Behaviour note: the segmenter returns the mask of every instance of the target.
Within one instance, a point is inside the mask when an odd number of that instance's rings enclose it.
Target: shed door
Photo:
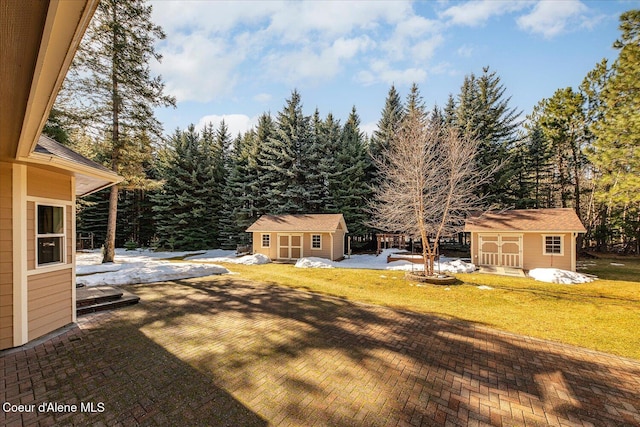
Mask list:
[[[301,234],[278,234],[278,259],[298,259],[302,257],[302,250],[303,240]]]
[[[497,234],[493,235],[478,235],[478,243],[479,249],[478,254],[481,265],[511,267],[522,268],[522,235],[508,235]]]

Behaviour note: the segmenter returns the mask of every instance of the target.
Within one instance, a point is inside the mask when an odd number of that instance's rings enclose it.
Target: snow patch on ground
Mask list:
[[[483,290],[492,290],[495,289],[489,286],[483,285],[481,285],[477,287],[478,289]]]
[[[100,273],[77,277],[77,283],[88,286],[137,284],[190,278],[221,274],[225,274],[229,272],[226,268],[216,265],[172,262],[166,261],[158,261],[154,262],[142,262],[121,264],[121,268],[115,271]]]
[[[580,273],[552,268],[537,268],[529,271],[529,276],[536,280],[550,283],[567,284],[575,284],[592,282],[594,278]]]
[[[77,284],[86,286],[139,284],[182,279],[229,273],[227,269],[221,266],[199,262],[172,262],[165,259],[179,257],[199,252],[153,252],[146,250],[127,251],[123,249],[116,249],[115,263],[101,264],[102,256],[100,251],[84,252],[77,254],[76,279]]]
[[[123,264],[110,263],[91,265],[76,265],[76,275],[86,275],[90,274],[112,272],[117,271],[122,268]]]
[[[295,267],[300,268],[334,268],[337,264],[327,259],[315,257],[308,257],[306,258],[301,258],[296,262]]]
[[[371,255],[353,255],[338,262],[333,262],[326,259],[312,257],[299,259],[295,266],[299,268],[340,268],[363,269],[388,270],[405,271],[424,271],[424,264],[416,264],[403,260],[387,263],[387,256],[398,250],[386,249],[379,256]],[[440,263],[436,262],[434,267],[436,272],[463,273],[470,273],[474,272],[476,268],[474,264],[467,263],[459,259],[453,259],[441,257]]]
[[[190,256],[185,258],[185,261],[191,261],[193,260],[203,262],[217,262],[250,265],[260,265],[268,263],[272,261],[266,256],[262,254],[244,255],[246,256],[237,257],[235,251],[231,250],[221,250],[210,250],[198,255]]]

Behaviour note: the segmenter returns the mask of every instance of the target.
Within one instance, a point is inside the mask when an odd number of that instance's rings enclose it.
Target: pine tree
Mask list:
[[[339,210],[335,203],[333,195],[336,194],[341,183],[339,177],[339,165],[337,161],[337,157],[342,143],[342,128],[339,120],[335,119],[333,114],[329,113],[323,121],[314,127],[319,134],[322,141],[320,149],[324,155],[320,160],[319,166],[324,185],[323,202],[323,207],[322,212],[326,212],[337,213]]]
[[[367,148],[367,142],[364,135],[359,128],[360,120],[354,106],[342,130],[341,143],[336,158],[336,172],[333,179],[337,181],[330,185],[333,190],[332,197],[337,211],[343,214],[346,222],[352,235],[361,236],[367,235],[370,230],[368,226],[369,216],[365,209],[371,198],[371,190],[368,184],[366,172],[370,166],[370,159]]]
[[[586,160],[583,152],[590,138],[583,106],[585,102],[583,95],[569,87],[557,90],[551,98],[542,100],[534,109],[532,117],[536,126],[538,126],[549,143],[553,153],[555,196],[554,206],[561,207],[574,207],[578,216],[582,218],[581,204],[582,184],[584,180]]]
[[[303,115],[300,94],[294,90],[282,110],[277,116],[274,135],[269,138],[263,149],[265,161],[263,165],[265,169],[264,177],[267,188],[268,202],[267,211],[272,214],[295,213],[304,213],[307,203],[305,184],[305,174],[303,156],[310,137],[309,126],[309,118]]]
[[[485,67],[481,76],[477,77],[473,74],[465,77],[458,99],[458,105],[455,116],[455,123],[466,138],[476,140],[480,143],[476,158],[479,170],[495,170],[499,169],[499,173],[493,173],[490,179],[481,187],[481,191],[489,202],[504,207],[509,206],[512,202],[506,190],[513,175],[514,171],[509,163],[508,153],[517,143],[519,138],[517,132],[520,122],[519,117],[521,113],[509,106],[511,97],[505,97],[506,89],[495,72],[489,71],[489,67]]]
[[[372,158],[374,167],[371,172],[371,176],[370,180],[374,182],[378,180],[376,162],[384,158],[384,154],[390,147],[393,138],[399,130],[402,122],[404,113],[401,99],[394,85],[392,85],[387,95],[381,117],[377,124],[377,128],[373,133],[369,147],[370,154]]]
[[[597,113],[590,125],[595,137],[589,157],[594,166],[596,174],[596,199],[605,206],[603,220],[607,223],[609,232],[615,229],[621,233],[624,250],[640,253],[640,149],[640,78],[640,10],[635,9],[623,13],[620,18],[621,37],[612,45],[618,50],[618,56],[609,69],[603,60],[588,77],[601,92],[589,98],[600,102],[594,109]]]
[[[213,223],[211,217],[211,185],[212,179],[210,159],[205,150],[206,146],[195,129],[193,124],[185,131],[177,130],[170,140],[165,162],[161,169],[164,182],[162,189],[153,195],[155,219],[159,246],[173,250],[192,250],[210,248],[217,240],[217,224]]]
[[[107,136],[109,141],[110,167],[131,182],[140,180],[135,169],[130,169],[135,163],[127,160],[134,158],[140,147],[140,134],[145,133],[161,138],[161,124],[154,116],[153,108],[163,105],[176,105],[172,97],[164,95],[164,85],[159,77],[152,77],[149,64],[152,59],[160,61],[161,56],[155,52],[154,41],[165,37],[162,29],[151,22],[151,8],[142,0],[102,0],[99,5],[78,51],[63,89],[61,100],[71,100],[65,106],[57,105],[61,109],[74,111],[68,115],[83,119],[83,124],[96,130],[96,134]],[[112,186],[110,193],[109,212],[103,262],[112,262],[114,257],[118,195],[119,186]]]

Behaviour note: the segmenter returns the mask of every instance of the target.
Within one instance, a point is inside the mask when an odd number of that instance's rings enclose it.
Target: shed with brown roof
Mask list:
[[[344,257],[345,249],[345,236],[348,231],[344,218],[342,214],[299,214],[295,215],[263,215],[245,231],[252,233],[253,239],[253,253],[259,253],[267,256],[273,260],[294,260],[304,257],[318,257],[333,260],[339,260]]]
[[[480,266],[493,266],[514,267],[529,270],[536,268],[557,268],[565,270],[576,271],[576,234],[587,232],[574,210],[570,208],[553,208],[551,209],[538,209],[512,210],[486,213],[480,216],[469,218],[466,222],[464,230],[471,233],[471,261]]]

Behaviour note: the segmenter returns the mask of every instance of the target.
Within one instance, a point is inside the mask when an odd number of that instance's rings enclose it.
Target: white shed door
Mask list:
[[[302,245],[303,239],[301,234],[278,234],[278,259],[298,259],[302,257]]]
[[[479,235],[478,240],[479,252],[478,250],[479,265],[496,266],[522,268],[522,235],[512,235],[495,234],[491,235]]]

